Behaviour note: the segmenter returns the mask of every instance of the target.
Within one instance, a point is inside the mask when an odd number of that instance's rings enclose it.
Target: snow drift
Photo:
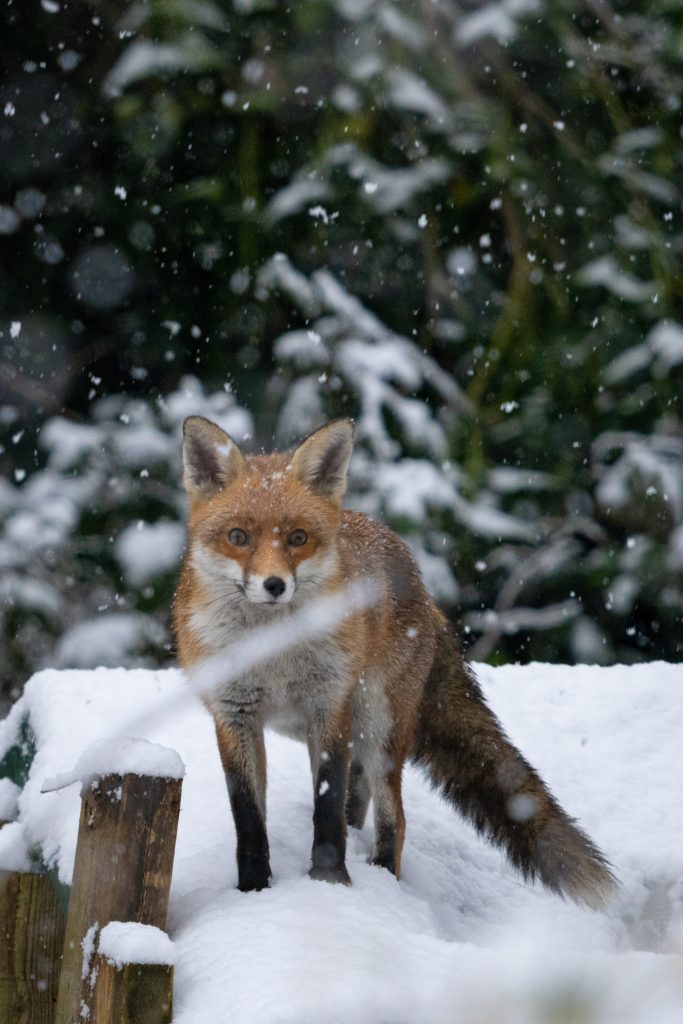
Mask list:
[[[350,834],[347,860],[353,887],[333,886],[306,878],[311,840],[311,783],[305,748],[276,735],[267,733],[269,831],[274,879],[269,891],[245,894],[236,891],[234,832],[210,717],[190,694],[179,672],[138,670],[44,671],[34,677],[0,729],[0,760],[22,734],[25,753],[33,756],[26,782],[17,799],[18,819],[0,831],[0,866],[12,867],[38,857],[68,885],[72,874],[80,801],[78,786],[41,794],[44,779],[71,770],[88,746],[100,740],[137,735],[177,751],[186,768],[168,925],[176,959],[175,1024],[315,1024],[441,1024],[499,1018],[510,1024],[574,1019],[602,1024],[679,1024],[683,993],[683,813],[679,788],[683,772],[683,666],[656,664],[606,668],[541,665],[477,669],[490,702],[512,739],[541,773],[557,798],[605,851],[621,881],[622,889],[605,914],[585,912],[519,880],[503,856],[487,845],[433,793],[415,769],[405,772],[407,831],[402,881],[365,862],[371,848],[371,827]]]

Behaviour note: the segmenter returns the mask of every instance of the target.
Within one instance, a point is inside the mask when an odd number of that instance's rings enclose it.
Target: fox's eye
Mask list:
[[[295,547],[302,546],[308,541],[308,537],[305,531],[300,528],[293,531],[288,538],[288,542],[290,545]]]
[[[242,528],[232,528],[228,534],[228,539],[231,544],[235,546],[245,546],[248,542],[249,539],[247,534]]]

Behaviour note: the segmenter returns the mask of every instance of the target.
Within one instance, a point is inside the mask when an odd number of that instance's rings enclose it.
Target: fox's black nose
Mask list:
[[[264,580],[263,585],[264,589],[274,598],[278,597],[285,591],[286,587],[284,580],[278,577],[273,576]]]

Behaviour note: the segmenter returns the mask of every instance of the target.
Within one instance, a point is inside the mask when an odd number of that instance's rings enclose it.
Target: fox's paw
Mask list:
[[[238,889],[243,892],[258,891],[268,888],[270,883],[271,873],[269,864],[256,863],[241,866],[238,872],[239,876],[238,885]]]
[[[315,866],[311,867],[308,873],[310,878],[332,883],[340,883],[349,886],[353,883],[344,864],[335,867],[319,866]]]
[[[400,876],[397,870],[394,855],[388,856],[380,854],[376,854],[368,858],[368,863],[373,866],[381,867],[386,869],[397,878]]]

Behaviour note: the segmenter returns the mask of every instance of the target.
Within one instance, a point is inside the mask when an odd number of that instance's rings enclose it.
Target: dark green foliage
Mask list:
[[[22,789],[28,778],[29,772],[36,750],[35,737],[28,718],[23,718],[19,726],[17,739],[0,760],[0,779],[9,779]]]
[[[477,656],[500,659],[601,660],[681,657],[683,530],[681,191],[683,184],[681,6],[668,0],[501,3],[303,0],[288,7],[264,0],[149,0],[125,5],[66,2],[36,8],[9,3],[0,48],[5,78],[0,87],[0,314],[1,464],[11,484],[0,490],[0,556],[5,570],[50,583],[52,595],[3,584],[6,684],[16,685],[34,666],[51,661],[55,638],[105,605],[164,620],[173,571],[142,586],[123,578],[110,541],[135,520],[176,522],[183,510],[173,490],[176,463],[133,467],[105,445],[107,481],[82,498],[56,540],[19,559],[26,488],[45,466],[54,473],[55,449],[39,439],[44,422],[62,413],[76,425],[97,425],[96,399],[119,392],[143,403],[172,448],[178,423],[158,420],[156,403],[191,372],[211,391],[227,383],[254,417],[257,443],[287,442],[328,415],[356,414],[362,425],[354,498],[388,518],[411,539],[438,594],[463,618]],[[387,341],[397,370],[375,412],[361,383],[388,379],[372,354]],[[150,625],[142,647],[157,658],[169,639]],[[419,481],[417,502],[400,501],[408,478]],[[302,343],[308,329],[322,339],[323,355]],[[84,467],[58,469],[75,483]],[[400,483],[399,454],[412,458]]]

